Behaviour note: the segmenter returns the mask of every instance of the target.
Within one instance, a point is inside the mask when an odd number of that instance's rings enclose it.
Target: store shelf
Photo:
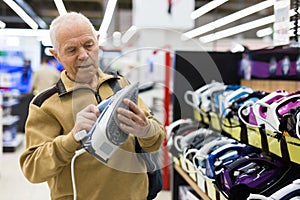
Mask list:
[[[11,107],[19,104],[19,100],[15,99],[14,100],[4,101],[3,100],[2,106],[5,107]]]
[[[22,134],[17,134],[15,139],[11,141],[3,141],[3,152],[12,152],[16,151],[17,148],[20,147],[24,139],[24,135]]]
[[[8,91],[8,92],[3,93],[4,97],[2,103],[1,101],[1,105],[3,109],[3,111],[1,115],[2,119],[1,122],[2,133],[1,131],[1,139],[3,152],[14,152],[22,143],[24,139],[24,135],[22,134],[17,134],[18,132],[18,124],[20,120],[20,116],[16,114],[12,114],[12,108],[16,106],[20,103],[19,98],[21,96],[12,93]]]
[[[280,89],[281,90],[285,90],[289,92],[291,92],[299,90],[300,86],[300,82],[299,81],[287,80],[260,80],[262,79],[245,80],[244,79],[240,81],[242,86],[246,86],[255,90],[268,92],[272,92]]]
[[[19,116],[14,115],[10,115],[8,116],[4,116],[2,119],[2,125],[5,126],[10,126],[18,122],[19,120]]]
[[[174,170],[178,173],[174,173],[174,176],[176,176],[180,175],[180,177],[174,177],[173,187],[173,200],[177,200],[179,195],[174,193],[178,191],[178,185],[175,184],[181,184],[179,183],[183,181],[175,181],[178,180],[180,178],[184,179],[188,185],[192,187],[195,192],[204,200],[211,200],[207,195],[206,193],[201,190],[197,184],[179,165],[175,164],[173,166]]]

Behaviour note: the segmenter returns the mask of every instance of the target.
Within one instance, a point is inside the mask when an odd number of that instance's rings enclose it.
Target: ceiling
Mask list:
[[[59,15],[59,14],[55,5],[54,0],[15,0],[15,2],[21,6],[36,22],[42,20],[47,24],[44,26],[40,26],[38,27],[44,29],[48,28],[51,22],[55,17]],[[104,12],[103,12],[106,4],[106,0],[65,0],[63,1],[67,11],[75,11],[80,12],[87,16],[92,22],[95,26],[99,28],[99,24],[101,24],[101,19],[103,18]],[[6,28],[30,28],[4,1],[1,1],[0,4],[1,5],[0,18],[2,21],[6,23]],[[118,7],[121,9],[131,9],[131,0],[118,0]]]
[[[34,20],[39,21],[44,21],[46,24],[40,24],[39,29],[47,29],[52,20],[59,14],[54,3],[54,0],[15,0]],[[94,25],[97,30],[101,23],[101,19],[103,18],[104,12],[106,6],[107,0],[65,0],[63,1],[67,11],[78,11],[84,14],[91,20]],[[262,0],[253,0],[249,1],[241,0],[230,0],[209,13],[210,16],[214,16],[214,18],[220,18],[230,14],[257,3],[262,2]],[[0,20],[6,23],[6,28],[30,28],[11,8],[6,5],[2,0],[0,3],[1,7],[0,16]],[[246,17],[236,22],[237,24],[242,23],[256,19],[273,14],[273,7],[269,8],[254,14],[249,17]],[[118,0],[117,5],[118,11],[132,11],[132,0]],[[196,19],[195,23],[196,27],[204,24],[213,19],[212,17],[208,18],[204,17]],[[196,9],[211,1],[208,0],[195,0],[195,9]],[[175,1],[180,1],[178,0],[172,0]]]

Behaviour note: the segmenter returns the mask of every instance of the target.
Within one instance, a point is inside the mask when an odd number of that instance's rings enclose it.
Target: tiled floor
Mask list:
[[[46,183],[40,184],[33,184],[28,182],[24,177],[20,169],[18,161],[20,153],[23,151],[25,145],[21,145],[15,152],[11,153],[3,153],[2,157],[0,157],[0,199],[3,200],[46,200],[50,199],[48,189]],[[170,191],[162,191],[155,200],[171,200],[171,195]]]

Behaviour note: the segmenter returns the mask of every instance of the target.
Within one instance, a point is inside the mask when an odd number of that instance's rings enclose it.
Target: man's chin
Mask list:
[[[83,84],[90,84],[94,78],[96,74],[97,73],[90,73],[86,74],[83,74],[77,75],[75,82],[77,82]]]

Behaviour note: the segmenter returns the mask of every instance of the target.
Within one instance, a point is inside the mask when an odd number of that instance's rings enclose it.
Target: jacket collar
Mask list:
[[[67,74],[66,76],[66,72],[65,70],[61,72],[61,77],[59,81],[57,82],[56,86],[58,91],[58,95],[61,96],[72,92],[77,89],[86,88],[92,89],[85,84],[77,83],[74,81],[68,78]],[[118,78],[117,74],[109,74],[102,72],[99,68],[98,72],[97,72],[100,78],[98,79],[97,88],[98,88],[106,81],[110,79]]]

